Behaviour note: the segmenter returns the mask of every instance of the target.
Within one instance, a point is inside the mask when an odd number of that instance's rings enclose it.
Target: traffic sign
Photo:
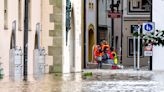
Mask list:
[[[148,23],[143,23],[143,28],[142,26],[143,30],[143,34],[146,34],[154,32],[155,28],[155,23],[153,22],[146,22]]]
[[[140,30],[141,25],[131,25],[131,33],[134,33],[139,31],[139,29],[141,33],[141,28]]]

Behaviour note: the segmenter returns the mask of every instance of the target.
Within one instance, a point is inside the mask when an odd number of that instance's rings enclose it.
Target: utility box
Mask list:
[[[44,75],[45,71],[45,65],[46,67],[45,61],[45,57],[46,53],[45,55],[45,49],[43,48],[39,49],[35,49],[34,52],[34,60],[33,69],[34,75],[40,75],[38,76],[43,75]]]
[[[13,77],[21,77],[23,74],[23,62],[22,53],[22,49],[19,49],[15,48],[17,49],[13,48],[15,49],[10,49],[10,53],[9,58],[10,56],[9,63],[9,75]]]

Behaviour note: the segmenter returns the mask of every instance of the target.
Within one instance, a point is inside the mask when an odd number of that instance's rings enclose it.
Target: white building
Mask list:
[[[71,29],[69,30],[68,37],[68,43],[66,46],[66,24],[65,26],[66,18],[66,0],[63,0],[63,21],[62,25],[63,23],[62,29],[63,27],[63,41],[62,39],[63,43],[63,61],[62,59],[63,63],[62,65],[63,73],[77,72],[81,72],[83,67],[82,65],[83,63],[82,61],[84,60],[83,55],[83,34],[84,36],[83,31],[83,14],[82,16],[83,10],[82,12],[83,8],[83,0],[70,0],[71,2],[72,9],[71,14]]]
[[[2,66],[4,70],[4,74],[7,75],[9,75],[9,60],[11,59],[9,55],[9,51],[15,47],[17,48],[21,48],[21,49],[23,53],[24,47],[24,9],[25,5],[24,4],[25,0],[0,0],[0,45],[0,58],[1,56],[0,62],[2,62]],[[49,35],[49,31],[47,30],[54,30],[53,23],[49,23],[51,22],[46,20],[49,19],[49,15],[53,12],[52,8],[53,9],[51,5],[49,5],[48,1],[44,0],[29,0],[29,16],[28,14],[29,20],[28,40],[28,44],[25,46],[28,46],[28,74],[33,74],[34,54],[34,49],[36,49],[38,45],[41,48],[45,47],[46,52],[48,52],[48,46],[51,46],[52,44],[52,39]],[[48,55],[46,57],[46,63],[48,66],[46,69],[47,74],[49,71],[49,66],[52,65],[53,60],[52,56]],[[38,29],[37,28],[37,27],[41,29],[40,30]],[[23,62],[23,57],[22,60]]]

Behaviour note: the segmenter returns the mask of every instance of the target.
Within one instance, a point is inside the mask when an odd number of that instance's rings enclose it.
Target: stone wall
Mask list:
[[[50,4],[53,5],[53,14],[50,15],[50,22],[53,22],[54,24],[54,30],[50,30],[49,35],[49,36],[53,37],[53,46],[49,46],[48,50],[48,54],[52,56],[53,56],[53,66],[50,66],[50,73],[53,72],[62,72],[62,38],[63,40],[62,33],[62,0],[50,0]]]

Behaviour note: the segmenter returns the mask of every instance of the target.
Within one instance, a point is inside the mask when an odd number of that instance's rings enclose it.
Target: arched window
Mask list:
[[[20,30],[21,32],[22,28],[22,0],[18,0],[18,30]]]
[[[4,0],[4,29],[8,29],[8,0]]]
[[[16,48],[16,21],[13,21],[12,26],[12,31],[10,44],[10,49]]]

